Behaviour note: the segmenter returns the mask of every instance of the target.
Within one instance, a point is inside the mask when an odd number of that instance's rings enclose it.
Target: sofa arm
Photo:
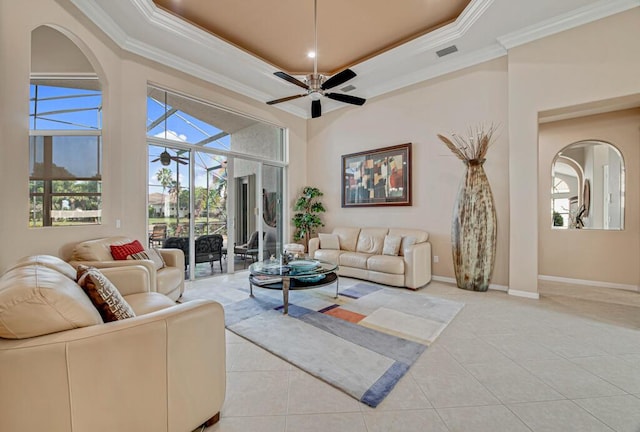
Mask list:
[[[146,268],[149,275],[149,286],[151,291],[157,291],[156,274],[156,270],[154,264],[151,260],[113,260],[111,261],[70,261],[69,263],[76,268],[80,265],[91,266],[101,269],[119,267],[138,266],[142,266]]]
[[[140,293],[150,292],[150,276],[147,268],[143,265],[136,265],[134,266],[126,266],[106,268],[102,268],[101,271],[107,279],[109,279],[123,296]]]
[[[0,420],[0,431],[31,430],[90,430],[99,432],[132,430],[177,431],[193,430],[221,410],[225,392],[225,342],[224,313],[220,304],[200,299],[130,319],[22,340],[0,340],[0,402],[4,408]]]
[[[165,249],[157,249],[161,255],[167,266],[172,267],[177,267],[182,269],[185,268],[185,259],[183,251],[179,249],[169,248]]]
[[[405,286],[412,289],[416,289],[427,284],[431,279],[431,246],[429,242],[424,242],[412,245],[404,249],[405,277]]]
[[[320,247],[320,240],[317,236],[313,238],[309,239],[308,246],[308,255],[310,258],[314,258],[315,251],[319,249]]]

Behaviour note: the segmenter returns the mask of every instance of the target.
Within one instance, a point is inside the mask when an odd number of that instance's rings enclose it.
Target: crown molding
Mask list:
[[[271,95],[262,92],[186,59],[155,47],[127,35],[118,24],[113,21],[95,2],[83,0],[70,0],[99,27],[122,49],[168,66],[261,102],[271,99]],[[186,44],[192,43],[197,45],[200,53],[212,58],[224,58],[232,55],[234,60],[243,62],[245,66],[272,78],[276,82],[280,82],[273,75],[274,69],[264,62],[225,42],[205,31],[176,19],[171,15],[164,11],[155,7],[150,0],[131,0],[132,4],[136,7],[142,17],[150,24],[164,32],[170,32],[180,38],[187,39]],[[307,114],[305,110],[292,105],[285,104],[279,108],[296,116],[306,118]]]
[[[598,2],[552,18],[511,33],[501,36],[497,38],[498,42],[506,49],[510,49],[554,34],[580,26],[640,6],[640,0],[602,0]]]
[[[177,18],[168,12],[155,6],[152,0],[128,0],[141,27],[149,27],[152,31],[169,35],[173,41],[174,52],[168,52],[130,35],[100,6],[101,2],[93,0],[69,0],[122,49],[183,72],[260,102],[265,102],[275,97],[263,91],[272,81],[274,90],[284,87],[285,83],[273,75],[277,68],[263,60],[227,42],[204,30]],[[538,39],[640,6],[640,0],[601,0],[595,3],[498,37],[496,43],[469,53],[462,51],[438,60],[436,64],[429,65],[389,80],[377,80],[373,86],[368,85],[364,97],[371,98],[472,66],[507,55],[509,49]],[[495,0],[473,0],[455,21],[451,23],[352,67],[360,77],[367,77],[401,62],[430,55],[436,50],[451,44],[463,37],[493,4]],[[274,107],[298,117],[309,119],[308,110],[293,103],[282,103]],[[206,67],[212,59],[232,59],[220,68]],[[252,81],[239,78],[246,70]],[[342,109],[341,105],[329,108],[325,112]],[[261,87],[251,85],[257,77]],[[175,46],[184,47],[182,52],[177,52]]]
[[[375,68],[394,63],[400,59],[416,56],[428,51],[447,45],[461,38],[492,4],[494,0],[477,0],[471,2],[454,22],[437,29],[422,36],[365,61],[360,64]]]
[[[113,40],[116,44],[122,48],[129,37],[125,31],[107,14],[104,11],[96,2],[83,0],[70,0],[73,4],[95,24]]]

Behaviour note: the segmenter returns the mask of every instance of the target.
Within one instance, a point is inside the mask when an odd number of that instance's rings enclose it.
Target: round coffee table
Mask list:
[[[336,283],[336,293],[335,298],[338,298],[339,280],[337,273],[338,265],[317,260],[294,260],[286,264],[270,260],[265,261],[253,263],[249,267],[249,272],[250,296],[254,298],[253,291],[253,285],[263,288],[282,290],[284,307],[283,310],[284,315],[288,313],[288,304],[289,290],[299,290],[315,288]]]

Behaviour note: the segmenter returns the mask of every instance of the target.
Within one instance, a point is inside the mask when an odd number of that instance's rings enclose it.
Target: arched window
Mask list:
[[[29,186],[30,201],[29,226],[34,227],[89,224],[101,224],[102,196],[102,94],[99,80],[85,56],[75,44],[63,34],[47,26],[41,26],[32,31],[32,67],[30,91]]]

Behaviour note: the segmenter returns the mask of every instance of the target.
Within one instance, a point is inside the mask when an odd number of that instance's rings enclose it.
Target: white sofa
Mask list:
[[[185,260],[183,252],[179,249],[158,249],[166,265],[163,269],[156,270],[152,261],[148,260],[114,260],[111,254],[110,245],[130,243],[132,239],[122,236],[116,236],[84,241],[76,244],[69,262],[76,268],[79,264],[101,268],[137,265],[143,265],[149,271],[151,291],[155,291],[163,294],[174,300],[178,299],[184,291],[184,276]]]
[[[37,431],[60,432],[84,431],[107,432],[182,432],[191,431],[202,424],[216,422],[224,400],[226,381],[224,313],[220,303],[202,300],[178,304],[162,294],[150,291],[148,271],[141,265],[102,269],[103,274],[113,283],[137,316],[105,324],[89,298],[75,280],[76,270],[61,259],[49,256],[32,256],[19,261],[0,278],[0,431]]]
[[[334,263],[339,265],[339,275],[367,280],[388,285],[417,289],[429,283],[431,279],[431,246],[428,240],[428,233],[422,230],[399,228],[374,228],[336,227],[330,235],[320,234],[318,238],[312,238],[309,242],[309,256],[320,260]],[[383,253],[386,241],[392,243],[400,237],[401,241],[397,255]]]

